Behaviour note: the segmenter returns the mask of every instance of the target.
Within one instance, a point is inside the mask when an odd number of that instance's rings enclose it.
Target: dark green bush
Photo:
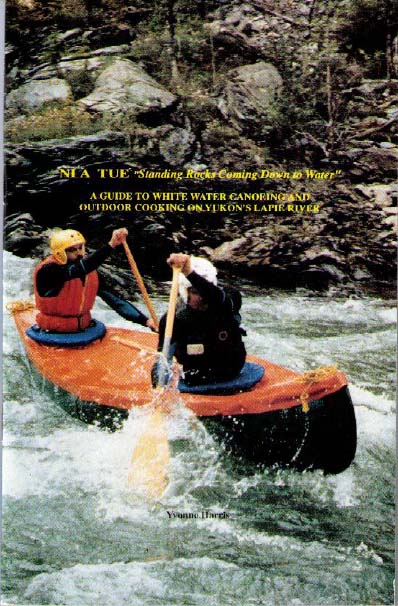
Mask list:
[[[341,44],[346,48],[347,52],[351,54],[364,65],[369,76],[374,77],[397,76],[396,69],[392,60],[394,39],[398,32],[398,3],[394,0],[351,0],[347,6],[345,14],[340,25]]]

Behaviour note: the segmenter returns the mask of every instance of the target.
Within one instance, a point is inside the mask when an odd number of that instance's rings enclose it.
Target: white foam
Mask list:
[[[350,391],[354,404],[357,423],[359,442],[364,442],[367,444],[374,442],[387,445],[389,447],[394,447],[396,431],[395,412],[395,402],[383,396],[374,394],[367,390],[351,384]]]
[[[397,322],[397,310],[398,309],[395,308],[391,309],[387,309],[377,310],[377,314],[379,318],[380,318],[387,324],[396,324]]]
[[[338,506],[342,508],[354,507],[360,503],[360,495],[359,493],[355,475],[351,467],[336,476],[333,476],[327,479],[334,488],[334,500]]]
[[[189,587],[193,584],[207,586],[206,579],[210,573],[217,574],[228,582],[229,576],[239,569],[236,565],[207,557],[197,558],[159,559],[151,561],[145,562],[116,562],[111,564],[79,565],[56,572],[40,574],[30,583],[23,597],[31,603],[73,604],[75,606],[97,606],[102,603],[111,606],[119,606],[123,604],[132,604],[138,606],[159,603],[167,604],[171,598],[171,603],[175,603],[179,595],[185,601],[191,593]],[[192,595],[193,604],[207,603],[200,600],[200,593]],[[206,593],[211,594],[210,587]]]

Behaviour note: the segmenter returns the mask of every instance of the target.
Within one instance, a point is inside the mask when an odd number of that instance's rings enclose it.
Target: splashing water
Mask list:
[[[140,433],[143,411],[134,411],[119,432],[109,433],[71,418],[45,392],[41,383],[31,373],[10,316],[4,318],[3,568],[3,603],[82,605],[204,605],[218,606],[350,604],[389,604],[393,602],[394,553],[394,472],[395,408],[394,403],[395,303],[372,298],[354,300],[263,292],[245,297],[242,313],[247,334],[246,343],[248,351],[300,371],[337,363],[348,375],[358,423],[358,452],[351,467],[338,476],[324,476],[321,472],[301,473],[288,470],[262,470],[229,457],[196,417],[176,399],[164,425],[171,448],[169,486],[160,499],[153,501],[132,493],[127,480],[132,451]],[[29,297],[32,261],[5,254],[5,301]],[[130,327],[99,301],[94,315],[107,323]],[[159,314],[166,309],[165,298],[154,301]]]

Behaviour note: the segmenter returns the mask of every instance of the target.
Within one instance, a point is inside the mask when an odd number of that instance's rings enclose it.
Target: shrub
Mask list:
[[[369,76],[374,77],[397,76],[396,69],[392,60],[394,39],[397,34],[398,14],[398,3],[391,0],[353,0],[347,5],[345,17],[341,22],[340,35],[348,52],[365,65]]]
[[[45,108],[40,112],[29,116],[12,119],[5,123],[5,139],[12,143],[28,141],[38,141],[80,135],[89,134],[99,131],[103,126],[102,118],[95,118],[86,111],[71,105],[56,106],[52,105]]]

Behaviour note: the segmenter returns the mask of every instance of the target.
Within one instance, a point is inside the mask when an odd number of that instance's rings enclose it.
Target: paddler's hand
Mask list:
[[[152,332],[156,332],[157,333],[158,331],[154,322],[152,318],[150,318],[146,321],[146,325]]]
[[[180,268],[183,274],[187,276],[192,272],[191,261],[190,255],[182,253],[172,253],[167,260],[167,263],[172,267]]]
[[[112,234],[111,240],[108,242],[112,249],[121,244],[126,240],[128,234],[128,230],[125,228],[120,228],[113,231]]]

